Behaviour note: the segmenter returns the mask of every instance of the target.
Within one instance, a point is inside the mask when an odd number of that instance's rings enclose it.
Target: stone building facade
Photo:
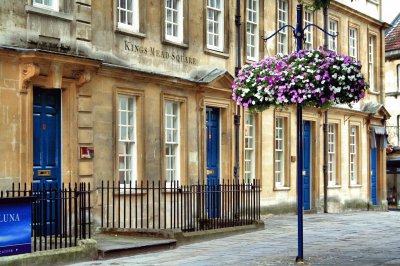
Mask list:
[[[389,143],[395,146],[399,146],[400,144],[399,138],[400,118],[400,109],[398,105],[398,98],[400,90],[400,19],[400,14],[394,19],[390,28],[386,30],[385,41],[386,42],[385,49],[385,66],[386,100],[386,104],[391,111],[391,118],[387,121],[388,133],[388,137]]]
[[[400,204],[399,200],[400,196],[399,183],[400,179],[398,178],[399,164],[398,148],[400,145],[400,109],[399,105],[400,85],[400,15],[399,13],[392,23],[390,28],[386,30],[385,39],[385,68],[386,98],[385,100],[387,108],[390,108],[391,112],[391,116],[386,125],[388,132],[388,141],[392,148],[392,153],[389,153],[387,163],[387,195],[389,206],[398,208]]]
[[[235,145],[234,122],[235,104],[231,99],[231,89],[236,61],[236,30],[234,20],[236,0],[191,1],[187,0],[117,0],[102,1],[80,0],[28,0],[24,1],[7,1],[0,6],[0,71],[1,141],[0,188],[9,187],[12,182],[89,182],[98,187],[102,180],[118,181],[178,180],[182,185],[209,180],[233,180]],[[386,205],[385,153],[381,129],[389,115],[384,107],[384,23],[379,20],[379,0],[356,1],[366,10],[344,1],[332,1],[329,12],[329,28],[331,32],[339,32],[339,37],[329,42],[329,48],[343,54],[349,54],[363,63],[363,71],[372,84],[365,100],[352,108],[337,106],[329,109],[329,166],[328,211]],[[296,109],[284,110],[268,110],[262,113],[251,114],[242,109],[240,143],[240,177],[247,180],[260,179],[262,186],[261,202],[263,210],[270,212],[288,212],[296,209]],[[247,0],[242,2],[242,59],[246,64],[280,52],[289,53],[295,50],[294,38],[289,31],[282,32],[265,44],[261,37],[270,35],[282,25],[296,23],[296,0]],[[323,195],[323,110],[308,108],[303,113],[309,140],[307,204],[306,209],[321,211]],[[314,28],[307,32],[306,48],[316,48],[323,44],[323,34]],[[306,22],[323,26],[322,11],[305,11]],[[371,158],[371,146],[375,153]]]

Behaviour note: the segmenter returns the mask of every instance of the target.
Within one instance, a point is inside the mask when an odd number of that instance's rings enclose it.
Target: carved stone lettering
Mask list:
[[[195,58],[186,56],[187,55],[182,54],[178,54],[174,52],[171,52],[157,49],[154,47],[148,47],[139,45],[134,43],[127,40],[125,40],[124,43],[124,47],[125,51],[139,54],[140,55],[145,55],[160,58],[169,61],[177,63],[187,64],[192,65],[197,65],[199,61]]]

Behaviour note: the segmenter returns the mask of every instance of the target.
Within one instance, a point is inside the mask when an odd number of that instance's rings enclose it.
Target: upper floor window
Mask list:
[[[139,30],[139,0],[118,0],[117,4],[118,22],[118,28],[122,28],[128,30],[138,32]]]
[[[278,22],[277,24],[279,29],[284,26],[288,24],[288,4],[287,0],[278,0]],[[285,29],[279,32],[278,35],[278,45],[277,49],[278,53],[288,54],[288,30],[286,27]]]
[[[275,187],[283,187],[286,185],[285,182],[285,147],[285,118],[281,117],[277,117],[275,120]]]
[[[309,27],[304,31],[305,37],[305,49],[309,50],[313,49],[313,27]],[[313,24],[313,13],[310,11],[306,10],[304,14],[304,26],[306,26],[310,24]]]
[[[165,110],[165,171],[166,181],[170,186],[173,182],[180,181],[180,124],[180,109],[179,111],[180,102],[166,101],[164,106]]]
[[[337,129],[335,124],[328,124],[328,184],[332,186],[337,184],[336,167],[337,169],[337,154],[336,150],[337,140],[336,141],[337,135]]]
[[[245,125],[244,136],[245,144],[244,151],[245,149],[244,160],[244,175],[246,184],[248,184],[252,182],[255,178],[255,148],[256,150],[255,141],[255,115],[251,113],[246,112],[245,115],[245,120],[244,127]]]
[[[397,67],[397,90],[400,91],[400,64],[398,64]]]
[[[56,11],[59,11],[59,1],[57,0],[33,0],[33,5],[37,7],[48,9]]]
[[[165,9],[165,36],[166,40],[168,40],[176,42],[183,42],[183,0],[166,0]]]
[[[223,51],[224,35],[224,0],[207,0],[207,48],[219,51]]]
[[[258,35],[259,29],[259,1],[257,0],[247,0],[247,5],[246,12],[247,10],[246,21],[246,30],[247,34],[246,39],[246,44],[247,58],[251,60],[258,60],[259,54],[259,33]]]
[[[353,59],[357,59],[358,51],[358,33],[357,29],[353,28],[349,28],[349,56],[353,58]]]
[[[125,182],[128,183],[131,181],[133,182],[137,181],[137,156],[136,133],[136,97],[132,96],[123,95],[119,95],[118,98],[118,160],[119,182],[121,183]]]
[[[376,90],[375,83],[375,70],[374,66],[375,56],[375,38],[374,36],[370,36],[368,42],[368,73],[370,89],[374,91]]]
[[[350,139],[349,143],[350,153],[350,184],[353,185],[358,184],[358,145],[359,147],[358,139],[358,127],[356,126],[351,126],[350,129]]]
[[[338,22],[335,20],[329,19],[329,33],[333,35],[336,35],[338,30]],[[337,37],[334,38],[330,37],[329,38],[328,45],[328,49],[334,51],[334,52],[338,52],[337,41]]]

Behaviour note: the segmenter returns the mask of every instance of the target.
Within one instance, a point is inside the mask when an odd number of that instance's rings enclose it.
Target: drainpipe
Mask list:
[[[324,115],[325,116],[324,121],[323,128],[324,142],[323,146],[324,152],[323,172],[324,178],[324,213],[328,213],[327,206],[327,196],[328,174],[328,110],[325,110]],[[327,35],[328,29],[328,7],[329,6],[325,5],[323,9],[324,27],[324,50],[328,50],[328,33]],[[325,4],[328,1],[326,0],[325,0]]]
[[[239,149],[240,141],[240,114],[241,110],[239,104],[236,107],[236,114],[234,115],[235,133],[235,155],[234,178],[234,182],[239,186],[240,176],[240,153]],[[236,78],[241,67],[241,36],[240,8],[240,0],[236,0],[236,8],[235,23],[237,30],[237,64],[235,68],[235,76]],[[236,202],[234,203],[236,207],[236,212],[235,216],[239,214],[239,194],[236,197]],[[237,189],[238,193],[240,191]]]

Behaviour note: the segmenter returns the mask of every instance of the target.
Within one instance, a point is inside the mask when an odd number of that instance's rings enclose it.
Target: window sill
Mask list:
[[[277,191],[289,191],[290,189],[290,187],[276,187],[272,190]]]
[[[212,55],[226,59],[229,58],[229,54],[222,52],[214,50],[212,50],[208,48],[207,47],[204,51],[204,53],[211,55]]]
[[[341,185],[328,185],[328,187],[326,188],[331,189],[340,189],[341,187]]]
[[[258,62],[258,61],[254,59],[246,58],[245,63],[245,64],[249,64],[249,65],[254,63]]]
[[[187,49],[189,46],[188,44],[184,43],[175,42],[173,41],[164,39],[162,42],[162,44],[167,45],[175,46],[175,47]]]
[[[380,95],[380,92],[378,91],[374,91],[370,89],[368,91],[369,94],[374,95]]]
[[[130,31],[126,29],[121,28],[117,28],[116,27],[115,32],[126,35],[131,36],[137,37],[142,39],[146,37],[146,34],[145,33]]]
[[[29,5],[25,5],[25,11],[28,13],[30,13],[42,15],[51,17],[66,21],[72,21],[73,19],[73,15],[54,11],[46,9],[36,7]]]
[[[349,185],[349,188],[360,188],[363,186],[359,184],[355,184],[353,185]]]

